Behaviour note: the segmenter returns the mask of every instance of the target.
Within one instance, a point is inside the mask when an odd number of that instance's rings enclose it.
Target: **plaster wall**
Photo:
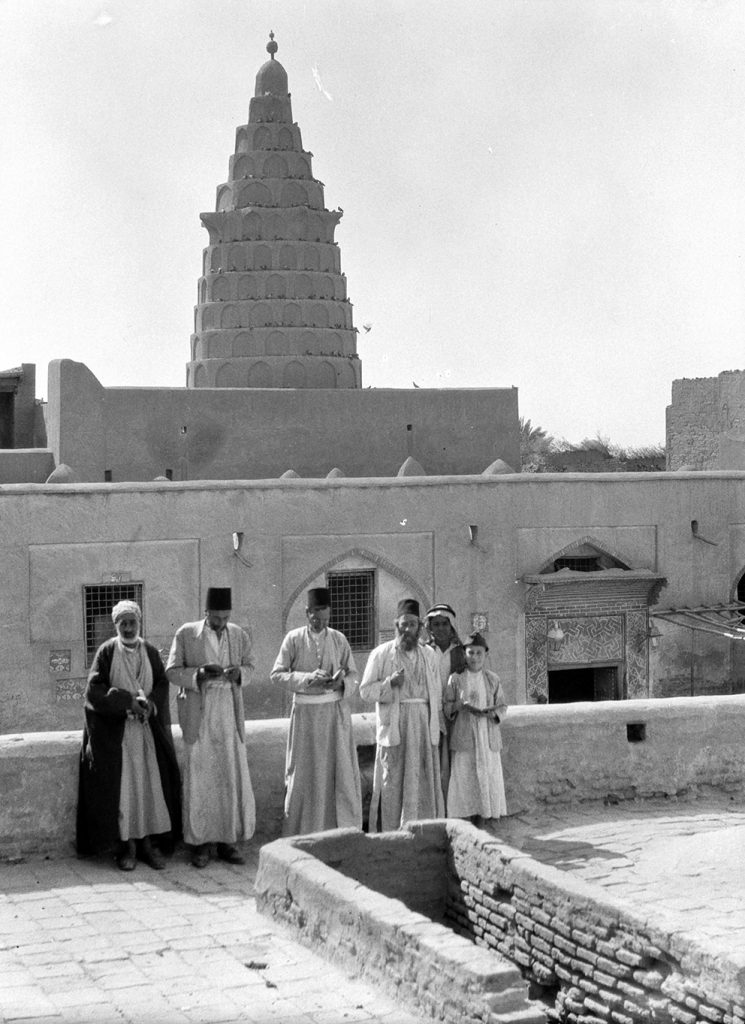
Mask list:
[[[0,483],[44,483],[55,468],[54,456],[51,450],[42,448],[0,449]]]
[[[408,456],[412,454],[428,474],[479,474],[498,457],[511,466],[520,466],[516,388],[456,390],[208,388],[104,388],[83,364],[60,359],[49,365],[49,442],[58,462],[70,465],[79,481],[102,481],[107,470],[114,481],[151,480],[170,471],[174,480],[278,478],[290,468],[302,477],[324,477],[336,467],[349,477],[394,476]]]
[[[31,448],[37,444],[37,414],[35,378],[35,364],[24,363],[21,367],[21,373],[15,398],[14,419],[14,448]]]
[[[745,749],[740,739],[745,731],[745,696],[649,701],[512,708],[503,725],[505,787],[510,815],[535,808],[614,799],[621,801],[661,795],[691,799],[714,789],[740,797],[745,793]],[[0,857],[47,852],[69,855],[73,845],[81,728],[69,731],[0,735]],[[246,722],[246,752],[257,803],[257,833],[264,839],[273,839],[280,834],[284,795],[284,762],[288,722],[284,719]],[[374,714],[352,716],[358,753],[375,745]],[[629,743],[626,723],[646,724],[645,740]],[[183,757],[180,728],[173,728],[178,758]],[[401,895],[391,887],[388,895]]]
[[[86,668],[83,644],[83,587],[126,577],[143,583],[146,632],[165,652],[178,623],[200,617],[207,586],[231,586],[235,619],[252,633],[257,664],[246,713],[252,718],[269,718],[286,713],[285,697],[268,679],[285,630],[303,624],[303,589],[323,580],[327,568],[367,566],[378,578],[377,635],[385,637],[399,596],[418,595],[423,603],[446,600],[456,608],[460,630],[466,634],[477,616],[490,641],[489,665],[500,673],[509,704],[528,703],[524,630],[527,589],[520,576],[539,571],[556,547],[592,539],[630,566],[654,570],[669,581],[659,600],[666,606],[692,606],[729,601],[745,564],[745,473],[691,474],[610,474],[192,483],[10,485],[0,486],[0,557],[11,585],[0,591],[0,732],[79,727]],[[740,644],[657,621],[663,635],[657,648],[649,651],[649,696],[740,692],[745,686]],[[244,534],[239,558],[233,550],[233,532]],[[712,545],[691,535],[693,518]],[[479,526],[475,544],[469,541],[469,525]],[[355,654],[361,672],[368,652]]]

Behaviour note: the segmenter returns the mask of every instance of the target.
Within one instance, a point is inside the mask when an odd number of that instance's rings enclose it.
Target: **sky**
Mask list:
[[[743,368],[745,208],[745,3],[725,0],[208,0],[0,0],[0,202],[2,210],[0,370],[35,362],[38,395],[46,398],[47,362],[64,357],[85,363],[104,386],[183,386],[206,234],[198,213],[214,210],[217,186],[226,181],[237,126],[247,123],[249,99],[273,29],[292,92],[293,113],[329,208],[345,210],[336,234],[353,307],[364,387],[518,387],[520,415],[570,443],[598,435],[624,447],[663,443],[672,380]]]

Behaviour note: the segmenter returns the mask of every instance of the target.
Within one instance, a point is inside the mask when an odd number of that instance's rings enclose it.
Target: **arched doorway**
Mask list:
[[[665,578],[647,569],[635,569],[589,537],[582,537],[556,553],[541,566],[538,573],[525,575],[522,580],[527,586],[525,621],[525,654],[528,702],[533,703],[564,703],[637,698],[649,696],[649,606],[654,603]]]

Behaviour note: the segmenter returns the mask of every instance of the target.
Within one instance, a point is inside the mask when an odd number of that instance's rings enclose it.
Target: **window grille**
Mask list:
[[[327,586],[330,592],[331,606],[330,626],[340,631],[345,635],[353,650],[371,650],[375,645],[375,570],[341,570],[327,574]]]
[[[112,608],[121,600],[133,600],[142,608],[143,583],[123,583],[115,584],[84,586],[83,590],[85,647],[86,651],[86,667],[90,665],[99,646],[116,633],[111,617]]]
[[[598,557],[563,557],[555,560],[553,569],[557,572],[564,568],[576,571],[587,572],[593,572],[601,570]]]

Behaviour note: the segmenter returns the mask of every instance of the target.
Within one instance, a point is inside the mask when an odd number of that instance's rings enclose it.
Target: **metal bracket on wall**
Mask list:
[[[710,540],[702,536],[699,532],[699,525],[698,521],[694,519],[695,520],[691,520],[691,530],[693,537],[707,544],[714,546],[718,546],[718,542]]]

